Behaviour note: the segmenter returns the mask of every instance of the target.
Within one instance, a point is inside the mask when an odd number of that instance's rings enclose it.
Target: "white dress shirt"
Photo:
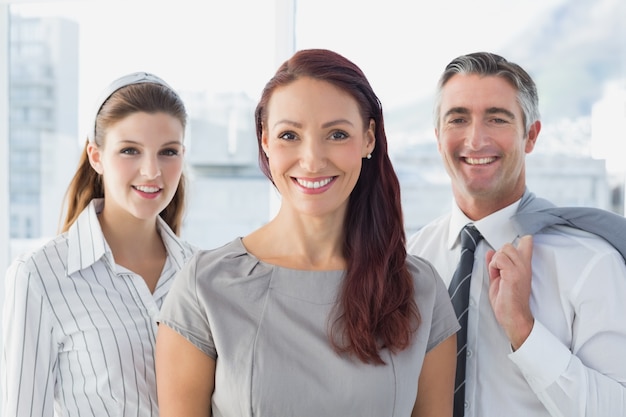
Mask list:
[[[176,274],[195,250],[192,246],[180,240],[159,216],[158,227],[167,251],[167,258],[155,291],[151,293],[142,277],[116,264],[96,216],[103,206],[103,199],[92,201],[66,233],[60,235],[35,252],[21,257],[13,262],[6,274],[6,298],[3,316],[4,352],[2,357],[3,417],[50,417],[54,415],[69,417],[107,416],[112,417],[158,417],[154,361],[154,350],[157,314]]]
[[[626,266],[620,254],[604,240],[592,234],[563,226],[554,226],[533,237],[531,309],[536,321],[529,338],[513,353],[508,339],[496,320],[488,298],[489,279],[485,256],[487,250],[500,248],[507,242],[517,243],[519,237],[508,220],[517,210],[518,202],[474,223],[484,237],[476,251],[470,291],[466,380],[466,417],[545,417],[609,417],[626,416],[626,276]],[[452,212],[428,224],[409,239],[408,251],[432,262],[446,284],[450,282],[460,256],[460,232],[466,223],[472,223],[454,203]]]

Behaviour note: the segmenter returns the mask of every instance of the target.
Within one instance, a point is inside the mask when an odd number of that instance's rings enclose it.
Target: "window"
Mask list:
[[[142,70],[156,73],[177,89],[186,102],[190,118],[186,141],[193,180],[185,231],[186,236],[200,246],[213,246],[237,234],[243,234],[266,221],[269,215],[269,184],[257,168],[255,133],[253,127],[253,112],[260,90],[276,68],[275,6],[282,4],[273,0],[241,0],[211,3],[199,13],[195,1],[161,2],[133,1],[129,2],[83,1],[9,2],[8,17],[10,25],[9,52],[9,188],[10,236],[15,239],[37,238],[34,242],[54,236],[57,231],[63,196],[83,147],[92,104],[101,90],[113,79],[127,72]],[[242,194],[235,205],[228,191],[233,189],[233,181]],[[9,252],[11,260],[24,245],[19,244]]]
[[[197,1],[168,2],[83,0],[59,1],[0,0],[1,18],[9,23],[11,37],[0,39],[10,76],[2,80],[0,91],[9,91],[9,101],[0,110],[0,119],[7,148],[3,155],[10,167],[0,189],[10,203],[0,211],[4,224],[17,212],[34,213],[29,228],[10,229],[10,236],[46,238],[56,234],[62,196],[75,168],[67,161],[76,161],[83,145],[92,103],[105,85],[120,74],[137,70],[155,71],[182,93],[191,117],[187,139],[193,187],[184,235],[202,247],[216,246],[234,235],[242,235],[266,221],[276,197],[257,167],[252,112],[263,85],[294,48],[326,47],[344,54],[363,68],[385,108],[390,151],[402,183],[408,233],[447,209],[451,197],[447,180],[437,153],[431,120],[432,95],[440,70],[456,55],[477,50],[491,50],[522,64],[537,79],[543,122],[539,145],[528,158],[528,184],[562,204],[593,205],[623,213],[623,150],[614,148],[624,117],[625,100],[623,64],[626,60],[626,42],[620,33],[624,9],[617,0],[589,3],[566,0],[534,0],[498,9],[494,0],[440,5],[432,2],[425,10],[398,0],[364,3],[353,0],[261,0],[209,1],[199,14]],[[4,264],[17,253],[12,249]],[[237,194],[231,192],[236,182]]]
[[[448,209],[451,198],[448,180],[438,155],[431,120],[433,94],[439,73],[452,58],[467,52],[489,49],[525,66],[538,83],[543,123],[539,144],[528,158],[528,186],[560,204],[596,206],[623,213],[624,169],[625,152],[623,127],[626,117],[626,41],[622,27],[626,8],[621,0],[578,2],[571,0],[533,0],[509,3],[505,9],[495,0],[416,3],[397,0],[376,2],[367,0],[254,0],[210,1],[89,0],[61,1],[0,0],[0,27],[11,29],[0,33],[0,241],[0,268],[3,272],[15,255],[56,235],[62,199],[84,143],[93,100],[111,80],[127,72],[142,70],[157,73],[181,93],[191,116],[186,141],[192,185],[183,236],[200,247],[213,247],[264,224],[274,210],[276,195],[257,166],[253,111],[264,84],[283,60],[295,49],[324,47],[338,51],[361,66],[383,103],[391,155],[401,180],[408,234]]]

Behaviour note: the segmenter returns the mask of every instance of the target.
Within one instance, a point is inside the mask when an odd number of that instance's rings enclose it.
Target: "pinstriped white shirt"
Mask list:
[[[103,205],[103,199],[96,199],[84,210],[68,232],[60,235],[38,250],[15,260],[7,271],[3,319],[4,351],[2,357],[2,373],[3,417],[57,416],[78,417],[98,416],[131,417],[158,416],[154,362],[154,350],[157,314],[176,274],[196,249],[180,240],[159,216],[158,227],[167,251],[167,259],[155,291],[151,293],[141,277],[115,263],[110,249],[102,233],[97,216]]]

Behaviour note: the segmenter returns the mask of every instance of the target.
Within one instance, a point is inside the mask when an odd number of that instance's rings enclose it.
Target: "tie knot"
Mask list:
[[[479,231],[471,224],[467,224],[464,228],[461,233],[461,241],[462,249],[468,249],[474,251],[479,241],[483,238]]]

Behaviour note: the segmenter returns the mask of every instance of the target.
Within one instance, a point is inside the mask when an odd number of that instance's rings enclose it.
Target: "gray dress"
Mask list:
[[[362,417],[410,416],[416,397],[418,380],[425,353],[457,331],[459,327],[445,286],[430,264],[420,258],[409,255],[408,266],[414,278],[416,298],[422,321],[411,345],[403,351],[393,354],[384,349],[380,354],[386,365],[369,365],[334,351],[328,340],[329,319],[343,276],[343,271],[304,271],[279,267],[262,262],[248,253],[239,238],[220,248],[197,253],[177,277],[161,310],[160,322],[167,324],[216,361],[215,388],[212,399],[213,417],[357,416]]]

